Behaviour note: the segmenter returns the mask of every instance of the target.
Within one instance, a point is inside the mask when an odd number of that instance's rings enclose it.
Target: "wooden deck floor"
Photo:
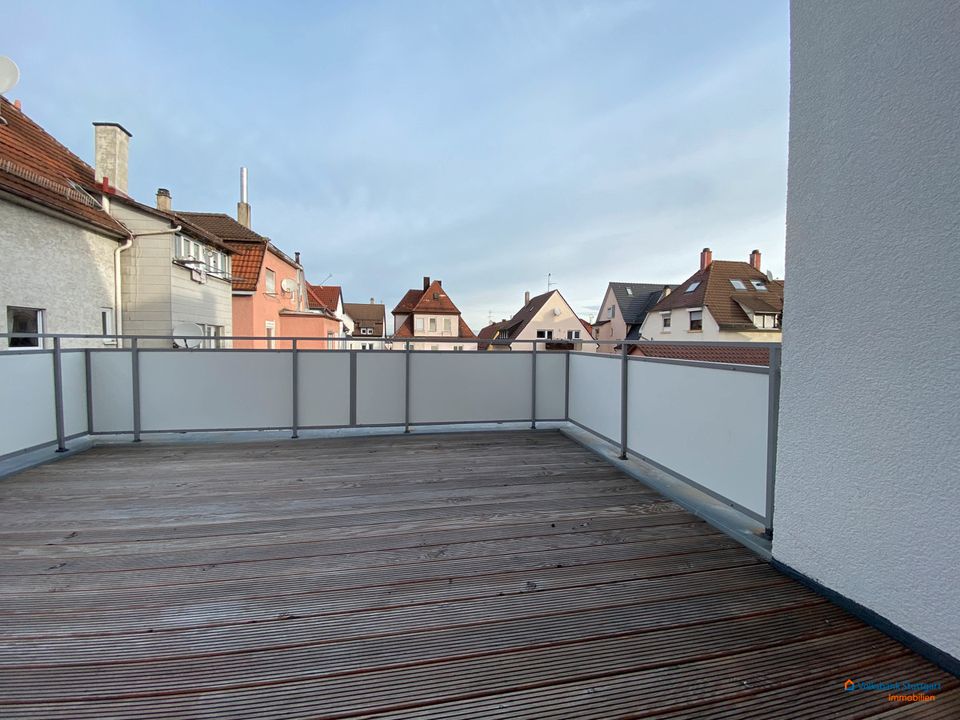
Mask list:
[[[959,681],[781,575],[732,541],[556,432],[423,435],[222,445],[107,446],[0,481],[0,718],[536,718],[857,718],[960,717]],[[844,679],[940,681],[945,685],[934,702],[899,706],[880,692],[844,693]]]

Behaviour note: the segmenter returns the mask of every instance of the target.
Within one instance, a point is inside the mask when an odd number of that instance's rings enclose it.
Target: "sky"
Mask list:
[[[253,227],[290,254],[300,250],[309,282],[342,285],[346,302],[383,301],[389,312],[408,288],[419,287],[424,275],[439,279],[474,331],[519,310],[526,290],[538,295],[551,282],[583,318],[592,321],[609,281],[678,283],[698,269],[700,248],[710,246],[716,259],[746,260],[751,249],[761,249],[764,268],[783,278],[788,116],[789,29],[787,0],[592,0],[357,0],[314,2],[115,2],[4,2],[1,52],[18,62],[22,81],[7,97],[21,99],[26,113],[81,157],[93,162],[93,121],[119,122],[131,132],[129,193],[152,205],[157,187],[170,188],[175,210],[236,213],[240,166],[248,167]]]

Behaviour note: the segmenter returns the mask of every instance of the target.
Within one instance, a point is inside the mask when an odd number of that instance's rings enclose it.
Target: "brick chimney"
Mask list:
[[[530,302],[530,293],[529,291],[525,291],[524,298],[524,306],[528,305]]]
[[[700,270],[705,270],[712,262],[712,252],[710,248],[705,248],[701,251],[700,260]]]
[[[423,290],[426,291],[429,287],[431,283],[431,280],[429,276],[424,276],[423,279]]]
[[[165,188],[158,188],[156,195],[156,209],[167,212],[172,212],[172,198],[169,190]]]
[[[751,266],[758,270],[761,270],[761,254],[759,250],[755,249],[750,254],[749,262]]]
[[[240,201],[237,206],[237,221],[245,227],[251,228],[251,208],[248,202],[247,168],[241,166],[241,184]]]
[[[128,169],[129,141],[132,136],[125,128],[117,123],[101,122],[94,122],[95,134],[95,179],[98,184],[102,183],[103,178],[108,178],[110,184],[119,191],[126,194],[128,187]]]

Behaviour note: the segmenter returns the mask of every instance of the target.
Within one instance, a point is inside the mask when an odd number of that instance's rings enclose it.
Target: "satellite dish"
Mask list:
[[[203,344],[205,337],[204,331],[198,324],[189,322],[182,322],[176,324],[173,329],[174,341],[174,347],[192,349],[198,348]]]
[[[296,281],[291,278],[287,278],[282,280],[281,285],[281,289],[285,292],[293,293],[296,289],[297,285]]]
[[[4,56],[0,56],[0,94],[5,93],[11,89],[18,83],[20,76],[20,72],[18,67],[14,61],[8,57]]]

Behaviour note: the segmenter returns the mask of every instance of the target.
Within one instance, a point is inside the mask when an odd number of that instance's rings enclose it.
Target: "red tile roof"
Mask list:
[[[340,286],[323,286],[306,283],[309,306],[312,309],[326,308],[335,314],[338,304],[342,297],[342,290]]]
[[[446,314],[460,314],[459,310],[442,288],[441,281],[435,279],[426,290],[410,289],[404,296],[395,308],[392,314],[402,314],[414,312],[419,313]]]
[[[259,277],[267,247],[266,243],[252,242],[228,242],[227,244],[235,253],[232,259],[232,268],[231,272],[233,289],[241,291],[255,291]]]
[[[128,236],[126,229],[101,208],[96,200],[77,188],[78,186],[96,195],[94,170],[4,98],[0,97],[0,113],[8,124],[0,126],[0,190],[23,200],[40,205],[92,226],[110,236],[119,238]]]
[[[767,312],[783,312],[783,282],[768,280],[766,275],[746,262],[713,260],[704,270],[699,270],[653,307],[651,313],[671,309],[694,307],[706,307],[722,329],[760,331],[754,325],[738,300],[748,303],[755,303],[758,299],[771,309]],[[759,292],[751,285],[751,280],[761,281],[767,290]],[[746,289],[738,290],[730,283],[734,278],[743,281]],[[695,282],[700,283],[692,292],[685,292]]]
[[[224,213],[176,212],[177,217],[182,218],[198,226],[217,237],[236,253],[232,261],[233,290],[255,291],[265,254],[268,249],[279,258],[295,267],[299,267],[296,262],[280,250],[266,237],[259,234]]]
[[[648,357],[665,358],[693,361],[768,366],[769,362],[769,350],[764,347],[726,347],[714,345],[710,346],[704,346],[691,343],[645,343],[634,347],[630,350],[630,354]]]

